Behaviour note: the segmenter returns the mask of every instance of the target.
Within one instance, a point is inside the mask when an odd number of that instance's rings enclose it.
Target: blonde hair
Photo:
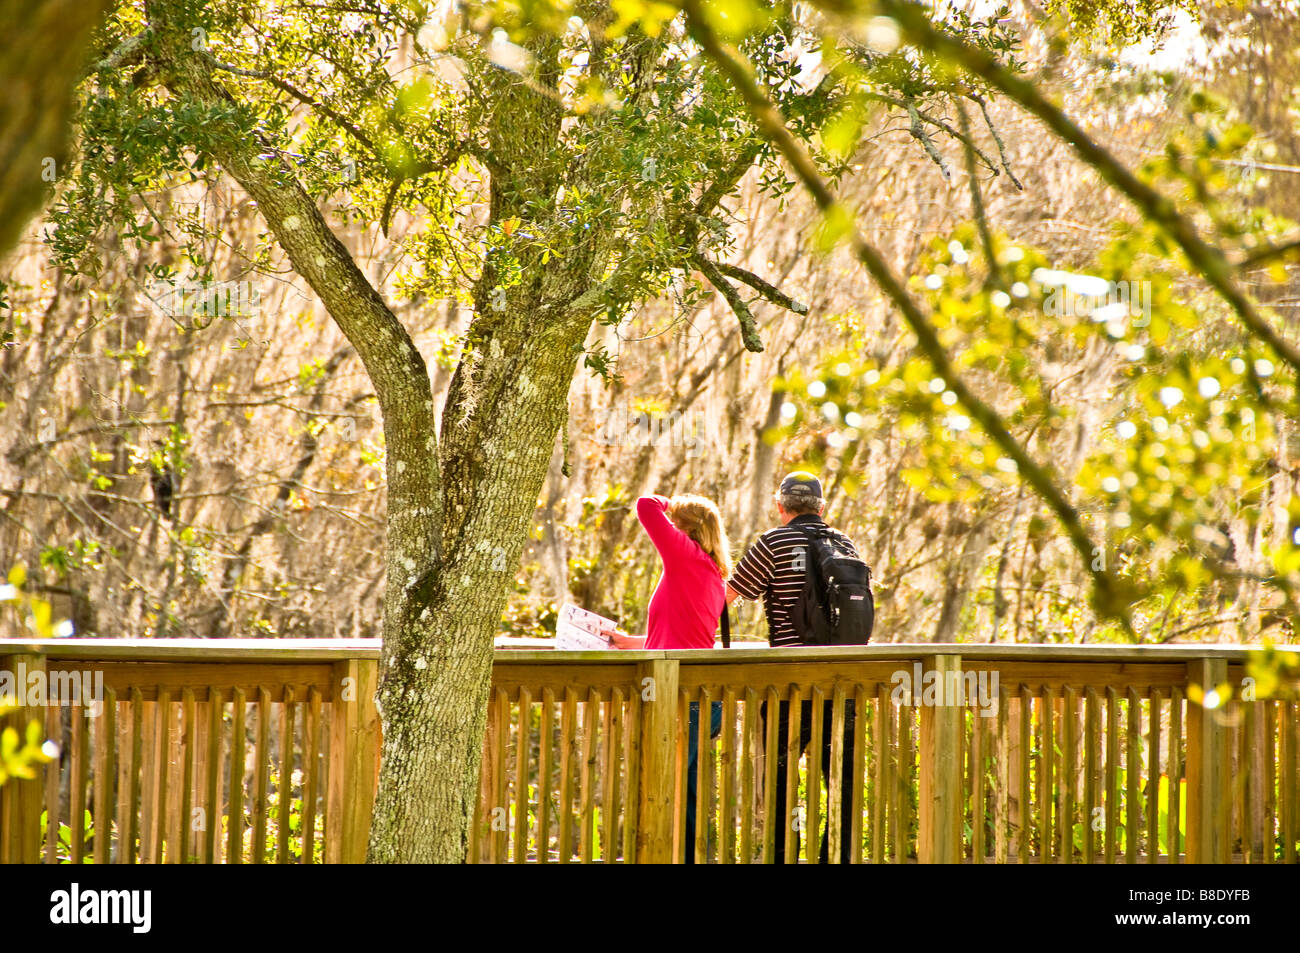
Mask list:
[[[674,525],[698,544],[717,566],[724,579],[730,575],[731,567],[729,545],[718,509],[712,501],[699,496],[686,495],[672,497],[667,514]]]

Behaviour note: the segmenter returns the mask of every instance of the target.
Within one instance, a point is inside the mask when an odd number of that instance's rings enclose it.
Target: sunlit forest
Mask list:
[[[774,157],[759,160],[706,220],[714,256],[769,282],[801,308],[784,307],[740,283],[763,350],[748,350],[729,300],[688,267],[664,267],[656,292],[594,325],[583,344],[567,405],[499,632],[546,638],[566,600],[641,627],[659,565],[630,508],[642,493],[695,493],[717,500],[737,553],[772,524],[775,481],[797,467],[823,475],[830,521],[855,539],[873,572],[879,642],[1291,641],[1300,540],[1294,371],[1243,330],[1229,306],[1101,175],[1019,106],[991,94],[962,102],[923,90],[913,100],[886,90],[854,102],[856,122],[822,129],[817,148],[865,234],[926,306],[972,387],[1035,458],[1048,462],[1096,549],[1085,559],[1040,496],[931,369],[894,302],[870,280]],[[135,195],[89,175],[102,149],[82,141],[78,171],[4,264],[0,561],[28,566],[28,585],[82,636],[379,636],[385,576],[386,449],[376,393],[355,350],[281,250],[268,245],[255,202],[231,181],[197,177],[171,154],[136,172]],[[1236,280],[1288,334],[1300,296],[1294,256],[1252,261],[1252,251],[1287,240],[1299,214],[1300,133],[1293,93],[1300,76],[1300,6],[1283,1],[1248,7],[1191,3],[1136,39],[1123,31],[1070,41],[1033,2],[997,12],[1030,81],[1142,179],[1195,205],[1195,225],[1233,253]],[[310,184],[332,229],[405,326],[430,370],[435,415],[441,415],[465,341],[485,248],[531,226],[514,218],[487,226],[490,184],[471,163],[451,164],[432,188],[379,183],[297,96],[283,91],[272,112],[301,148],[291,159]],[[388,49],[397,98],[472,96],[477,70],[436,54],[438,27]],[[83,122],[122,136],[117,165],[150,148],[147,110],[134,117],[101,92]],[[670,178],[707,129],[693,125],[666,138],[663,156],[623,149],[648,187]],[[179,309],[158,300],[178,275],[221,280],[227,290]],[[1130,625],[1098,613],[1090,594],[1099,569],[1121,584]],[[786,54],[809,89],[827,74],[816,35]],[[281,82],[312,101],[333,78],[289,69]],[[738,639],[764,637],[761,606],[741,610]],[[313,39],[300,32],[278,41],[307,48]]]

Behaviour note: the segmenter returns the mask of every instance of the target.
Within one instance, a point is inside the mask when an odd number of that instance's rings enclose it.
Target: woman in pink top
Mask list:
[[[678,649],[711,648],[725,602],[725,580],[730,574],[729,548],[717,508],[711,501],[697,496],[679,496],[669,499],[659,494],[638,498],[637,516],[656,548],[663,564],[663,573],[648,606],[646,637],[633,637],[621,632],[611,633],[612,644],[621,649]]]
[[[699,496],[679,496],[669,499],[658,494],[637,499],[637,516],[659,553],[664,569],[648,607],[647,636],[633,637],[621,632],[609,633],[612,644],[621,649],[711,649],[714,644],[714,634],[726,605],[724,580],[730,576],[729,546],[716,505]],[[699,702],[692,702],[689,707],[684,862],[694,863]],[[714,701],[710,707],[710,738],[720,734],[722,725],[722,704]]]

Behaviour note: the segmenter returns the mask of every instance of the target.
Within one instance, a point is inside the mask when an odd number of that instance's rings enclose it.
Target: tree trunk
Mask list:
[[[0,23],[5,24],[6,38],[0,53],[0,86],[6,93],[0,101],[0,256],[7,252],[18,239],[30,218],[41,208],[55,179],[63,175],[75,99],[74,91],[82,76],[88,42],[109,4],[107,0],[0,0]]]
[[[371,862],[463,862],[478,779],[492,662],[493,642],[548,468],[550,451],[565,417],[569,385],[587,328],[585,319],[560,321],[519,346],[519,368],[494,402],[476,405],[473,428],[454,458],[444,458],[445,473],[469,471],[473,476],[447,485],[448,510],[462,526],[453,541],[449,540],[444,564],[433,576],[414,585],[415,598],[386,594],[385,632],[379,699],[384,725],[383,757],[369,853]],[[389,551],[404,551],[403,540],[390,526]]]
[[[539,556],[551,591],[551,595],[557,606],[569,600],[568,577],[568,559],[564,536],[557,525],[557,521],[562,522],[565,516],[566,454],[567,442],[561,434],[561,439],[557,439],[546,478],[546,497],[540,509],[542,532],[539,548]]]
[[[987,553],[990,542],[991,520],[977,515],[973,524],[966,533],[961,554],[948,568],[941,613],[932,640],[936,643],[954,642],[962,613],[972,588],[978,580],[978,571]]]

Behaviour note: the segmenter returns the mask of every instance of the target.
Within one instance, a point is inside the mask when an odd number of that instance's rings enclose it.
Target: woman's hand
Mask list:
[[[621,629],[602,629],[602,633],[608,638],[611,646],[617,649],[630,650],[640,649],[644,647],[645,637],[633,636]]]

